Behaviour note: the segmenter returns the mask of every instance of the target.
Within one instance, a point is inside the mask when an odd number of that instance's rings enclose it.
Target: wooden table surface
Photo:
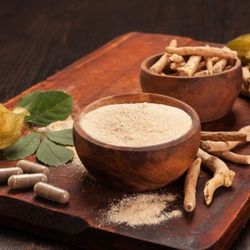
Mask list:
[[[20,1],[16,0],[0,0],[0,103],[14,96],[35,83],[40,81],[59,70],[118,35],[131,31],[141,31],[157,33],[167,33],[192,37],[196,39],[217,42],[225,42],[240,34],[249,33],[250,7],[250,0],[238,1],[234,0],[228,1],[219,1],[213,0],[209,1],[193,0],[178,1],[170,0],[136,0],[132,1],[106,0],[62,0],[58,1],[48,0],[39,1],[33,0]],[[0,249],[76,249],[65,245],[8,228],[0,226]],[[249,222],[231,249],[245,250],[250,248],[250,227]]]

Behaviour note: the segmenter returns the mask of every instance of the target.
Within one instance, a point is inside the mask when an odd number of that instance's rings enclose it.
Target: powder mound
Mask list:
[[[120,146],[140,147],[158,144],[177,139],[189,131],[191,127],[192,123],[191,117],[184,111],[178,108],[162,104],[148,103],[131,103],[129,104],[116,104],[100,107],[84,115],[81,120],[80,125],[90,136],[99,141],[113,145]]]
[[[119,224],[124,223],[132,227],[144,225],[152,225],[159,224],[171,218],[182,216],[182,212],[179,210],[173,210],[169,212],[166,211],[170,204],[176,200],[176,196],[172,194],[139,194],[137,195],[124,198],[117,203],[111,205],[110,210],[106,214],[106,221],[112,223]]]

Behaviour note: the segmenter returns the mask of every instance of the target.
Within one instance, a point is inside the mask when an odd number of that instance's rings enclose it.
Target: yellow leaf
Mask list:
[[[21,135],[25,117],[28,113],[24,110],[21,111],[21,110],[16,113],[12,111],[10,111],[5,107],[1,104],[0,105],[0,149],[3,149],[8,147],[15,143]]]

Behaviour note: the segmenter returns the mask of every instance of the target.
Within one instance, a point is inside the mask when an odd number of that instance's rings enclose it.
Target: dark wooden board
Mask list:
[[[230,166],[236,173],[234,184],[231,189],[221,189],[216,192],[214,201],[208,209],[204,203],[202,191],[205,183],[210,177],[210,173],[203,171],[199,180],[197,196],[197,207],[194,214],[186,214],[182,217],[170,220],[163,224],[155,226],[145,226],[133,229],[125,226],[107,225],[100,224],[102,213],[112,199],[122,197],[123,193],[101,186],[97,183],[90,180],[87,175],[81,175],[76,167],[69,164],[68,166],[57,168],[51,168],[50,182],[63,188],[68,189],[71,195],[71,202],[67,205],[58,205],[38,199],[34,199],[32,192],[9,192],[6,186],[0,186],[0,223],[45,236],[63,241],[77,246],[95,249],[114,248],[126,249],[133,247],[133,249],[160,249],[168,247],[184,249],[203,249],[207,248],[222,249],[228,249],[237,236],[244,224],[248,221],[250,204],[249,200],[250,186],[248,182],[250,174],[250,167],[230,164]],[[12,107],[22,95],[40,89],[61,89],[66,91],[74,97],[75,103],[74,114],[82,107],[90,102],[107,95],[140,92],[139,75],[141,61],[147,56],[161,51],[174,36],[139,33],[128,33],[112,41],[101,48],[79,60],[70,66],[29,89],[20,95],[10,100],[6,103],[8,107]],[[250,104],[248,99],[239,98],[228,116],[218,121],[204,125],[204,129],[215,130],[234,130],[250,123],[249,113]],[[182,207],[183,178],[158,192],[174,192],[180,194],[175,206]],[[202,43],[189,38],[175,37],[181,45],[190,45]],[[241,153],[250,153],[250,146],[240,149]],[[0,166],[6,166],[12,164],[1,161]]]

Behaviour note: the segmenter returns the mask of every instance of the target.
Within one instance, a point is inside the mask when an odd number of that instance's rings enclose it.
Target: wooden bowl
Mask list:
[[[228,113],[240,92],[242,81],[242,74],[241,63],[239,59],[237,59],[235,64],[232,68],[221,73],[207,76],[184,77],[180,76],[166,76],[154,73],[148,69],[161,57],[163,53],[150,56],[142,62],[140,77],[141,87],[144,92],[157,93],[173,97],[187,103],[196,110],[202,123],[215,120],[223,117]]]
[[[142,94],[129,94],[117,96],[106,97],[92,103],[85,107],[77,116],[74,121],[74,141],[77,153],[85,167],[92,175],[105,184],[116,188],[131,191],[140,191],[156,189],[162,187],[178,178],[188,169],[195,157],[200,143],[200,122],[197,113],[188,105],[178,100],[166,96],[154,94],[140,93]],[[80,119],[87,113],[99,107],[111,104],[132,103],[141,103],[143,102],[165,104],[179,108],[187,112],[192,117],[192,124],[191,128],[186,134],[175,140],[160,144],[143,147],[123,147],[106,144],[96,140],[86,133],[80,125]]]

